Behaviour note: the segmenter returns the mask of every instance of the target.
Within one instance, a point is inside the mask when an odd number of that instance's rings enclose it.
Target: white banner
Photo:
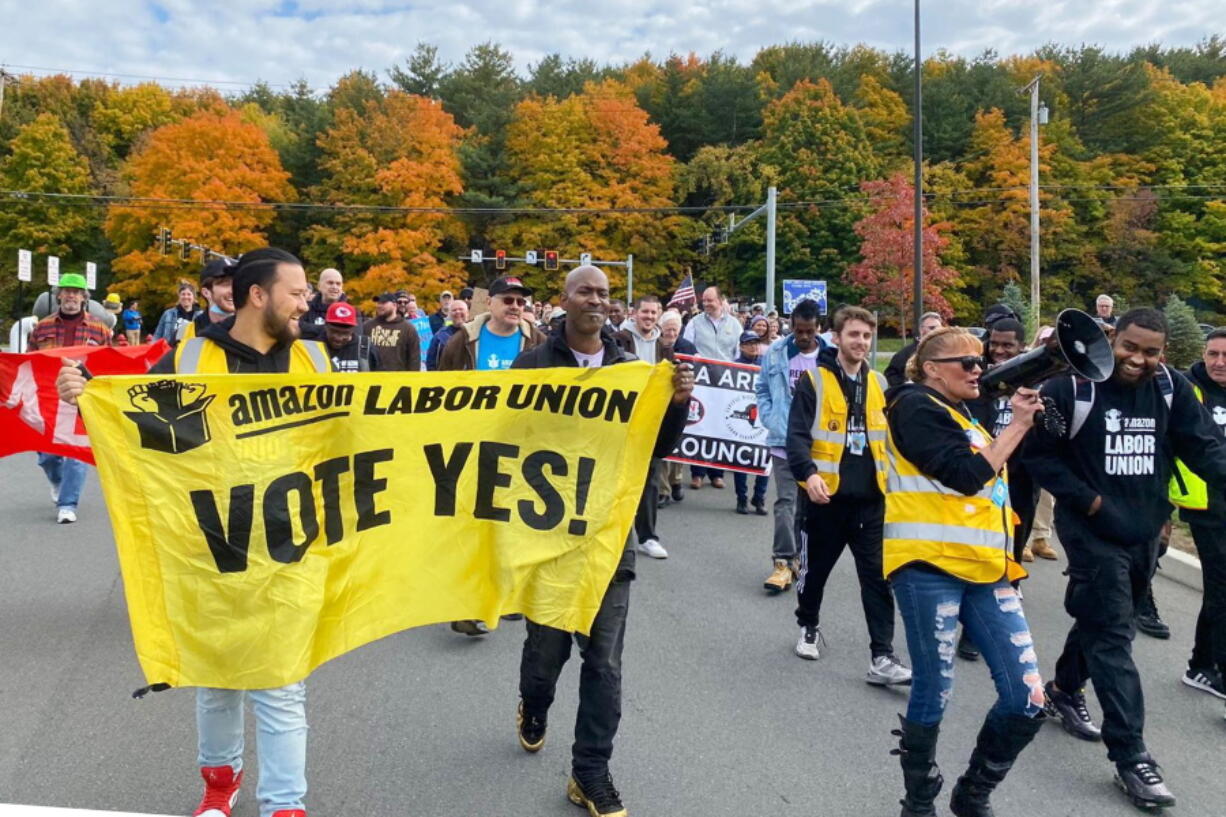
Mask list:
[[[691,400],[687,425],[678,444],[668,460],[754,474],[769,474],[771,469],[770,451],[766,444],[767,432],[759,418],[755,385],[761,369],[757,366],[719,361],[677,354],[677,361],[689,361],[695,369],[695,386]]]

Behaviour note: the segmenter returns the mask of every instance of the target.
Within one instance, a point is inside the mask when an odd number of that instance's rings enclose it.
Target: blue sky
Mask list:
[[[0,56],[10,65],[41,66],[95,72],[247,83],[259,78],[278,85],[305,76],[314,86],[325,86],[354,66],[380,71],[406,58],[420,40],[438,45],[442,59],[457,62],[473,44],[494,39],[512,52],[522,70],[549,53],[619,62],[650,54],[724,51],[748,60],[759,47],[797,39],[868,44],[890,50],[911,48],[911,0],[502,0],[496,2],[433,0],[228,0],[222,3],[193,0],[59,0],[37,3],[0,0],[6,25],[0,35]],[[1050,41],[1073,45],[1088,42],[1119,50],[1151,42],[1189,46],[1214,33],[1226,33],[1226,13],[1220,0],[924,0],[925,52],[941,49],[971,56],[991,47],[1002,54],[1024,52]]]

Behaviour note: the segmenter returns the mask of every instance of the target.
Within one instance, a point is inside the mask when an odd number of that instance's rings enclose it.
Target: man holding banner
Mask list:
[[[307,313],[307,280],[301,262],[284,250],[265,248],[243,254],[233,272],[233,298],[237,309],[234,318],[208,326],[201,334],[182,342],[149,371],[158,374],[190,374],[330,372],[328,356],[319,342],[299,340],[298,320]],[[305,683],[301,681],[277,688],[247,691],[257,722],[257,751],[260,773],[257,791],[261,817],[306,817],[303,801],[306,793],[306,744]],[[200,687],[197,691],[196,713],[199,745],[199,763],[206,790],[194,815],[229,817],[243,779],[244,719],[244,690]],[[66,365],[56,381],[61,400],[73,404],[86,388],[85,374],[75,365]],[[132,403],[156,405],[160,415],[167,402],[151,383]],[[175,402],[179,409],[190,408],[181,395]],[[162,380],[171,387],[185,385]],[[231,530],[235,517],[231,508]]]
[[[521,659],[518,728],[520,745],[528,752],[538,752],[544,745],[548,710],[553,703],[558,676],[571,653],[572,637],[578,644],[583,664],[580,679],[579,702],[572,753],[572,772],[566,794],[573,803],[586,807],[594,817],[624,817],[627,813],[612,782],[608,766],[621,716],[621,661],[629,599],[630,581],[634,579],[635,553],[628,535],[620,562],[605,593],[589,635],[575,634],[529,620]],[[601,331],[608,316],[609,287],[606,275],[596,266],[580,266],[568,275],[560,303],[567,317],[544,343],[518,356],[513,368],[606,367],[637,360]],[[673,377],[674,392],[655,441],[654,457],[668,456],[685,426],[694,377],[687,363],[679,365]]]
[[[30,351],[79,346],[109,346],[111,333],[101,322],[89,315],[86,306],[89,296],[86,279],[80,274],[71,273],[60,276],[58,294],[59,310],[37,323],[28,341]],[[39,452],[38,463],[50,482],[52,499],[57,508],[57,523],[70,524],[77,521],[76,511],[86,475],[86,464],[74,458]]]

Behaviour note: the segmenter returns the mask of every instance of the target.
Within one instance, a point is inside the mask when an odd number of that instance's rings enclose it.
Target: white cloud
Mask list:
[[[609,62],[631,61],[646,52],[658,57],[676,53],[725,51],[747,61],[762,46],[792,41],[821,39],[847,45],[863,42],[889,50],[911,50],[912,3],[908,0],[615,0],[552,0],[232,0],[222,3],[201,3],[196,0],[63,0],[19,4],[9,1],[0,49],[10,64],[245,83],[258,79],[284,84],[303,76],[319,88],[356,66],[380,72],[409,56],[419,40],[437,45],[442,59],[458,63],[472,45],[492,39],[513,53],[521,70],[551,52]],[[1192,45],[1222,25],[1220,0],[1047,0],[924,0],[924,49],[928,54],[940,48],[970,56],[989,48],[1003,54],[1024,52],[1051,41],[1074,46],[1089,41],[1117,51],[1156,41],[1168,45]]]

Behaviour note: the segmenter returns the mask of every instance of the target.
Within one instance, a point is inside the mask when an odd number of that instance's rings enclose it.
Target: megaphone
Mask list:
[[[1054,375],[1070,370],[1076,375],[1094,382],[1103,382],[1112,375],[1114,368],[1114,356],[1110,342],[1097,322],[1085,312],[1070,308],[1059,312],[1055,329],[1045,344],[988,370],[979,378],[980,393],[989,396],[999,396],[1011,393],[1020,387],[1033,388]]]

